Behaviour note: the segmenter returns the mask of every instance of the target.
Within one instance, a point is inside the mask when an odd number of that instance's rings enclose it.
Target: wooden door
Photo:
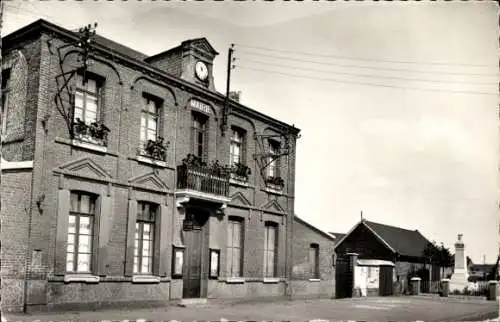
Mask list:
[[[346,257],[338,257],[336,261],[335,274],[336,276],[335,280],[336,292],[336,298],[350,298],[353,296],[354,274],[348,258]]]
[[[191,211],[186,216],[184,228],[184,242],[186,247],[185,252],[185,262],[183,270],[183,298],[197,298],[201,297],[202,261],[203,226],[206,221],[204,214],[196,213]]]
[[[382,296],[389,296],[393,295],[393,269],[395,269],[391,266],[380,266],[379,273],[379,295]]]

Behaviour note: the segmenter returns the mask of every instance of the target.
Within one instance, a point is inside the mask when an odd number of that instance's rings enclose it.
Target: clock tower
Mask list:
[[[154,56],[148,57],[145,61],[167,72],[190,82],[209,89],[215,91],[213,75],[213,62],[218,53],[210,44],[206,38],[198,38],[185,41],[179,46]]]

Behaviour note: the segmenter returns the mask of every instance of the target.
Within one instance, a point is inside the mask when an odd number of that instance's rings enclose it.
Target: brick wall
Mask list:
[[[64,302],[91,301],[80,297],[68,298],[77,293],[78,286],[59,287],[60,279],[56,275],[56,263],[61,260],[58,254],[59,237],[67,232],[67,226],[58,226],[61,189],[79,189],[105,196],[109,193],[112,199],[112,211],[109,219],[110,234],[106,239],[106,257],[101,264],[104,270],[101,283],[107,283],[117,279],[125,281],[109,288],[97,285],[95,289],[112,290],[117,298],[109,297],[102,301],[127,300],[127,288],[133,287],[126,276],[129,204],[129,200],[148,200],[164,205],[168,212],[167,249],[179,238],[180,218],[173,194],[176,188],[176,167],[191,150],[191,108],[188,104],[190,99],[196,98],[210,105],[208,160],[219,159],[223,165],[229,163],[229,135],[221,136],[220,127],[222,100],[206,96],[200,91],[177,87],[172,83],[155,80],[130,66],[119,65],[115,60],[99,56],[93,58],[88,71],[106,79],[104,85],[101,118],[110,130],[106,152],[100,152],[75,146],[72,142],[63,116],[59,113],[53,100],[57,90],[56,75],[77,65],[76,56],[69,47],[62,71],[55,55],[50,55],[49,44],[52,51],[64,44],[63,40],[42,34],[40,38],[23,47],[28,67],[28,87],[24,121],[25,137],[19,158],[34,160],[34,199],[40,201],[40,207],[34,212],[29,254],[37,262],[30,266],[30,284],[28,303],[58,305]],[[226,211],[226,215],[241,213],[247,222],[244,273],[250,277],[262,277],[263,258],[262,254],[264,222],[269,219],[279,224],[278,275],[285,278],[288,231],[293,210],[294,176],[294,154],[290,154],[290,162],[281,162],[281,174],[286,183],[282,194],[268,192],[257,161],[253,158],[254,154],[263,152],[253,135],[276,133],[273,122],[253,119],[240,109],[235,109],[229,120],[229,125],[235,125],[247,131],[246,162],[253,171],[247,186],[232,185],[230,189],[231,200]],[[164,167],[138,161],[138,153],[141,100],[144,92],[160,98],[163,102],[161,113],[162,123],[160,135],[170,142]],[[142,285],[149,298],[156,299],[165,294],[165,286]],[[65,106],[69,105],[69,96],[62,95]],[[17,226],[6,231],[21,234]],[[15,208],[16,218],[22,218],[21,210]],[[225,240],[220,240],[220,248],[223,255]],[[146,181],[140,182],[140,176],[149,176]],[[272,289],[271,293],[284,288],[280,286]],[[10,146],[6,146],[4,151],[10,151]]]
[[[1,252],[2,303],[2,309],[9,311],[13,310],[17,311],[21,309],[23,305],[24,283],[27,248],[28,227],[30,211],[31,189],[31,184],[32,174],[31,169],[27,170],[3,170],[2,176],[1,195],[2,212],[1,219],[1,239],[2,243]]]
[[[293,227],[293,250],[292,273],[293,297],[333,297],[335,293],[335,272],[333,260],[334,250],[334,240],[327,237],[302,221],[295,219]],[[319,282],[316,278],[312,270],[310,255],[310,248],[311,244],[315,244],[319,246],[319,259],[318,263],[319,273]]]

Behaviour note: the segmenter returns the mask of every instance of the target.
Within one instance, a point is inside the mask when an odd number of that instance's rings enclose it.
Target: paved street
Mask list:
[[[377,298],[366,298],[335,300],[303,300],[236,304],[224,303],[210,303],[202,307],[186,308],[174,306],[161,308],[129,310],[125,309],[82,312],[50,313],[39,313],[31,315],[6,315],[7,321],[58,321],[67,320],[89,321],[112,320],[116,321],[145,319],[143,320],[164,321],[173,320],[190,321],[199,320],[212,321],[224,319],[231,320],[248,320],[259,321],[263,320],[304,321],[316,319],[335,320],[358,320],[381,321],[395,320],[400,321],[414,321],[418,320],[433,321],[451,321],[480,319],[482,320],[496,318],[490,314],[498,311],[498,303],[493,301],[475,300],[469,300],[411,297],[379,297]]]

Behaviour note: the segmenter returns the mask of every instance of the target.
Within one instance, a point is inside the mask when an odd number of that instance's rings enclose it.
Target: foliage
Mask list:
[[[197,168],[202,171],[204,171],[212,175],[222,177],[228,176],[231,171],[231,167],[225,165],[221,165],[218,160],[212,161],[209,165],[205,162],[199,157],[193,154],[188,154],[182,161],[182,165],[191,168]]]
[[[246,179],[247,180],[251,174],[251,169],[247,166],[241,163],[237,162],[238,163],[234,163],[233,168],[232,166],[231,172],[235,174],[237,177]]]
[[[149,156],[153,158],[154,159],[164,161],[166,160],[166,151],[170,142],[164,142],[164,138],[160,137],[156,140],[158,141],[149,140],[145,143],[144,150],[147,154]]]
[[[102,121],[94,122],[88,124],[83,121],[78,117],[73,124],[73,135],[84,136],[88,136],[94,139],[103,141],[104,144],[107,138],[107,134],[111,131],[104,124]]]
[[[284,186],[284,182],[283,178],[279,177],[270,176],[266,178],[266,183],[269,184],[277,186],[281,188],[281,190]]]
[[[439,246],[433,240],[432,244],[430,241],[423,250],[423,257],[427,258],[428,263],[436,264],[443,267],[448,267],[452,266],[453,262],[453,258],[451,253],[449,249],[445,247],[443,243]]]

